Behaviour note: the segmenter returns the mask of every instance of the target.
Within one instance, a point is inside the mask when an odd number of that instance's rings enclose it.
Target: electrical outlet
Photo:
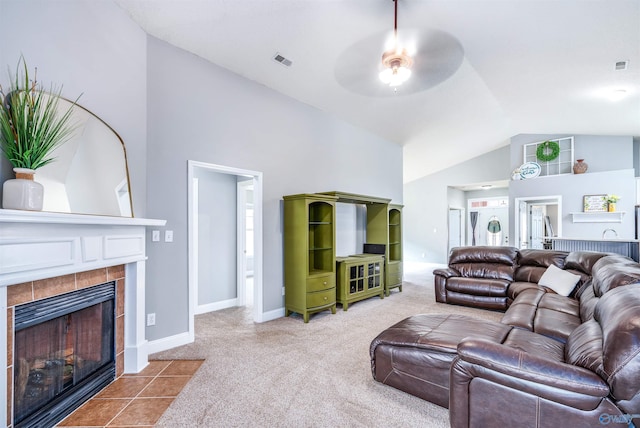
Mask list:
[[[160,231],[158,230],[153,230],[152,233],[152,241],[155,242],[159,242],[160,240]]]
[[[284,297],[285,293],[285,287],[282,287],[282,294]]]
[[[173,231],[171,230],[166,230],[165,233],[165,242],[173,242]]]
[[[147,326],[154,326],[156,322],[156,314],[154,313],[150,313],[148,314],[147,315]]]

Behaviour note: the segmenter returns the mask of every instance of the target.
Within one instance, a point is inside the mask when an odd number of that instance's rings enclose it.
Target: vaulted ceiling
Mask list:
[[[640,0],[398,0],[398,38],[412,48],[416,58],[412,78],[395,91],[377,80],[383,51],[394,24],[394,0],[115,0],[148,34],[191,52],[222,67],[328,113],[403,146],[405,183],[507,144],[510,137],[522,133],[555,133],[640,136]],[[626,96],[616,102],[609,98],[613,90],[626,89]],[[276,52],[292,62],[289,68],[273,60]],[[618,61],[629,61],[626,70],[615,70]]]

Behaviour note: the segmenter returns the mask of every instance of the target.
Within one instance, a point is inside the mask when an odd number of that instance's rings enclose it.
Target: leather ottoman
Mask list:
[[[458,343],[469,337],[487,339],[501,344],[513,327],[501,323],[479,320],[468,316],[443,314],[441,315],[416,315],[405,319],[383,331],[370,344],[370,352],[372,373],[375,380],[444,407],[449,407],[449,380],[451,363],[456,356]]]

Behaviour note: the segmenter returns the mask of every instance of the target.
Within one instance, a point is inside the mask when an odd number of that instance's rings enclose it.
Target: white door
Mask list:
[[[529,240],[529,244],[528,248],[537,249],[543,249],[544,247],[543,243],[544,239],[544,207],[539,205],[531,205],[529,212],[530,223],[529,233],[530,231]]]
[[[461,228],[462,213],[460,209],[455,209],[451,208],[453,209],[449,209],[449,249],[456,247],[462,246],[462,226]]]
[[[523,201],[520,202],[518,207],[519,225],[520,228],[519,233],[519,248],[524,249],[528,248],[529,243],[528,238],[529,235],[528,230],[528,217],[527,203]]]

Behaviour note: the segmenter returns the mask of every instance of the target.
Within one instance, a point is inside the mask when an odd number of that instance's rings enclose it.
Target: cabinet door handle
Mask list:
[[[324,280],[323,285],[326,285],[328,283],[325,281]]]
[[[325,296],[324,299],[325,300],[327,300],[329,298]]]

